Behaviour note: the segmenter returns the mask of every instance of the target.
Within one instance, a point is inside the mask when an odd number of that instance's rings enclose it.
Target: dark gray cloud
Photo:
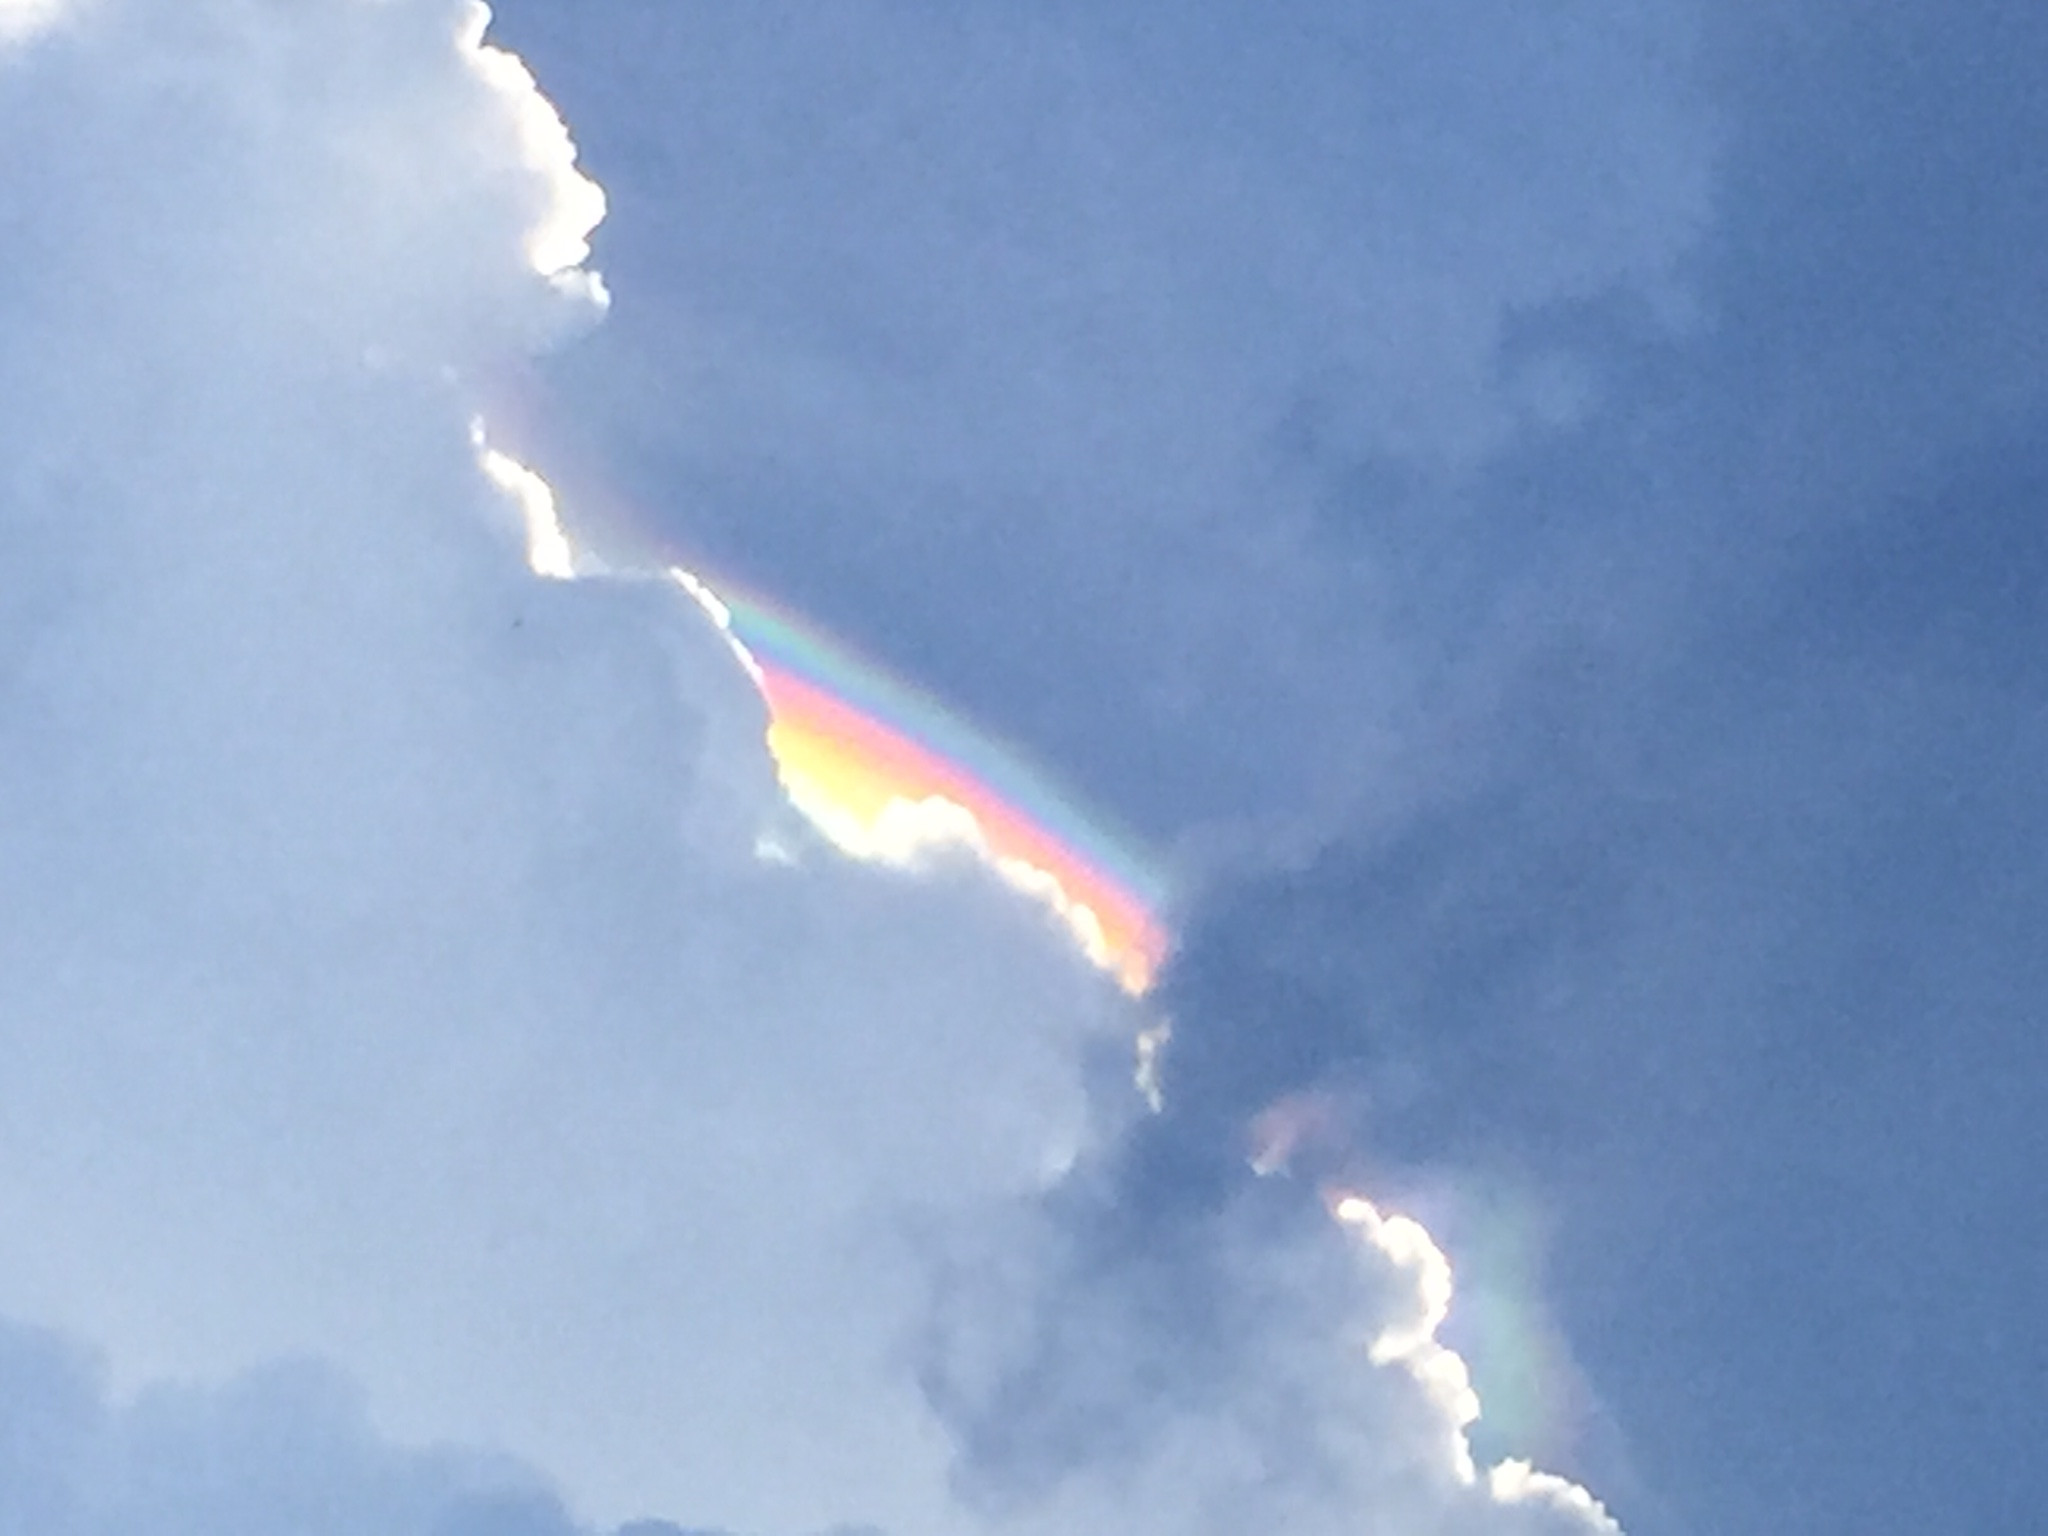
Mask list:
[[[1729,130],[1712,229],[1692,268],[1705,321],[1680,338],[1643,328],[1630,297],[1537,309],[1517,322],[1516,351],[1569,355],[1600,403],[1584,419],[1501,455],[1460,499],[1449,536],[1409,480],[1323,439],[1333,546],[1395,552],[1426,642],[1434,612],[1472,626],[1446,645],[1443,783],[1419,814],[1365,819],[1300,867],[1225,883],[1201,904],[1172,980],[1189,1085],[1217,1084],[1219,1111],[1201,1157],[1258,1096],[1363,1080],[1349,1132],[1364,1155],[1440,1161],[1470,1180],[1504,1164],[1536,1180],[1559,1215],[1549,1273],[1566,1328],[1657,1497],[1629,1498],[1627,1468],[1599,1469],[1635,1530],[1908,1530],[2026,1520],[2023,1425],[2048,1365],[2048,1339],[2031,1304],[2048,1238],[2025,1177],[2042,1153],[2027,1105],[2048,1067],[2039,1043],[2042,807],[2032,766],[2041,749],[2048,303],[2037,187],[2041,100],[2028,86],[2048,40],[2032,13],[1995,6],[1714,10],[1708,35]],[[1501,1369],[1477,1350],[1481,1387]]]

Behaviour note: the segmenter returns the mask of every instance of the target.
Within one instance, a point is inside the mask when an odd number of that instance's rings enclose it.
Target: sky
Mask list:
[[[1409,1531],[1461,1536],[1710,1536],[2026,1528],[2038,1522],[2029,1430],[2048,1375],[2042,1040],[2048,538],[2047,16],[2006,0],[1262,6],[503,0],[492,19],[455,0],[0,0],[0,1338],[0,1536],[299,1530],[461,1536],[930,1536]],[[1143,988],[1093,962],[1066,913],[943,816],[884,858],[809,821],[773,751],[755,643],[766,613],[797,616],[833,679],[980,765],[1144,885],[1171,946]],[[725,629],[670,570],[734,599]]]

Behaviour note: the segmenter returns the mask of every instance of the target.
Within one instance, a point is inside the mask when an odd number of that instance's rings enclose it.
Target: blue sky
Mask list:
[[[485,87],[451,45],[463,8],[434,0],[273,8],[77,0],[0,60],[0,220],[0,382],[4,811],[16,850],[0,888],[0,1149],[0,1530],[256,1529],[311,1507],[335,1529],[569,1533],[648,1514],[752,1536],[1017,1530],[1599,1530],[1584,1510],[1476,1499],[1446,1471],[1443,1403],[1339,1343],[1400,1322],[1423,1273],[1336,1243],[1318,1184],[1336,1180],[1426,1220],[1459,1269],[1448,1329],[1488,1405],[1474,1444],[1581,1480],[1635,1536],[2023,1528],[2032,1516],[2029,1411],[2048,1375],[2048,1207],[2042,1204],[2043,582],[2048,576],[2046,20],[2017,4],[1654,3],[1194,6],[503,0],[492,35],[526,58],[610,200],[592,258],[610,297],[533,273],[520,238],[570,181],[516,84]],[[668,551],[779,597],[1021,744],[1153,840],[1177,890],[1159,1114],[1130,1091],[1127,1040],[1148,1019],[971,864],[910,880],[810,852],[788,871],[756,854],[782,818],[751,689],[698,619],[645,583],[536,583],[467,448],[466,415],[507,399],[592,547]],[[1283,1178],[1245,1166],[1276,1113],[1302,1135]]]

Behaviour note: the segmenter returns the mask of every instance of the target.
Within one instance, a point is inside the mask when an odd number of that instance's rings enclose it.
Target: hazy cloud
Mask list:
[[[0,0],[0,44],[19,42],[34,36],[54,23],[67,0]]]

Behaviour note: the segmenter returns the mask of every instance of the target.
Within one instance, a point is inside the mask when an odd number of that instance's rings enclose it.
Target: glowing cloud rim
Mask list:
[[[526,236],[526,255],[534,270],[560,292],[606,308],[610,298],[600,275],[583,267],[591,254],[590,238],[607,215],[607,197],[601,185],[577,169],[578,152],[567,124],[522,58],[485,42],[493,14],[485,0],[471,0],[457,33],[458,52],[481,81],[503,98],[511,110],[522,160],[547,187],[547,205]],[[0,0],[0,35],[4,35],[7,4],[35,6],[37,0]]]
[[[1376,1366],[1401,1368],[1414,1380],[1448,1425],[1448,1455],[1460,1484],[1481,1485],[1469,1438],[1470,1426],[1481,1418],[1481,1403],[1464,1358],[1440,1342],[1437,1334],[1449,1317],[1454,1291],[1453,1265],[1426,1228],[1411,1217],[1385,1213],[1365,1197],[1344,1192],[1331,1198],[1331,1212],[1340,1225],[1413,1280],[1417,1306],[1413,1316],[1388,1324],[1369,1346],[1369,1358]],[[1590,1492],[1568,1479],[1539,1470],[1525,1460],[1509,1458],[1488,1469],[1483,1482],[1484,1494],[1498,1505],[1548,1508],[1575,1518],[1586,1529],[1607,1536],[1623,1536],[1622,1527]]]

